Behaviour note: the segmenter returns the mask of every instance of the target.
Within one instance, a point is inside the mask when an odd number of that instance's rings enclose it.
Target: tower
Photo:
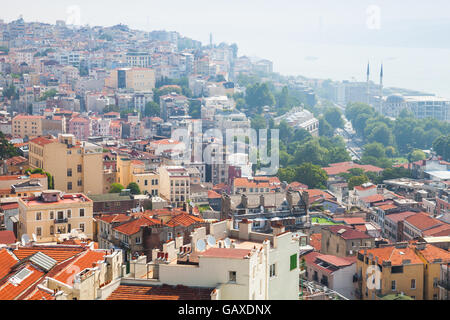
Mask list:
[[[381,64],[380,77],[380,89],[379,106],[379,112],[382,113],[382,109],[383,93],[383,63]]]
[[[370,104],[370,100],[369,95],[370,93],[369,89],[370,83],[369,85],[370,69],[369,63],[368,61],[367,68],[367,79],[366,81],[367,85],[366,100],[367,104]]]

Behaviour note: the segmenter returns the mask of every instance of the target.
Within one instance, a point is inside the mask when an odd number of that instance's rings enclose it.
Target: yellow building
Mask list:
[[[39,136],[43,134],[42,124],[44,117],[35,115],[16,115],[12,120],[12,129],[11,131],[13,136],[26,137],[24,136],[33,137]]]
[[[184,167],[178,166],[167,166],[163,167],[159,167],[158,172],[160,176],[160,193],[174,204],[180,208],[186,202],[190,199],[190,177],[188,171]]]
[[[399,293],[410,297],[417,300],[434,300],[438,299],[439,290],[438,286],[440,274],[440,268],[441,264],[450,262],[450,253],[444,250],[429,244],[421,243],[411,243],[403,242],[378,248],[358,251],[357,260],[357,291],[361,299],[366,300],[376,300],[381,299],[385,296]]]
[[[64,194],[57,190],[48,190],[42,192],[39,197],[21,198],[18,200],[19,206],[19,228],[18,232],[19,238],[26,233],[31,238],[32,234],[35,234],[38,242],[42,242],[55,241],[58,234],[67,233],[74,229],[78,229],[91,239],[93,238],[93,201],[84,195],[79,193],[73,194]]]
[[[134,182],[138,185],[142,194],[147,193],[153,195],[158,196],[160,192],[159,174],[154,171],[145,171],[145,165],[142,161],[136,160],[132,160],[128,158],[119,156],[117,159],[117,166],[116,181],[126,187],[127,187],[129,183]]]
[[[104,171],[103,166],[102,147],[88,142],[78,142],[72,134],[59,134],[57,139],[51,139],[43,137],[36,138],[29,141],[29,163],[34,168],[41,168],[45,171],[49,172],[54,178],[54,188],[60,190],[67,192],[82,192],[86,194],[101,194],[103,191],[103,175]]]
[[[122,89],[124,88],[133,89],[136,91],[151,91],[155,86],[156,81],[155,78],[155,73],[153,69],[136,67],[131,68],[124,68],[116,69],[112,70],[109,77],[105,79],[105,86],[116,89]]]

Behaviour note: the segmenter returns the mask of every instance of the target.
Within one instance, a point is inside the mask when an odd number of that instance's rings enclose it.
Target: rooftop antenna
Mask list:
[[[28,235],[27,234],[23,234],[21,238],[21,242],[23,246],[25,246],[29,243],[30,239]]]
[[[216,240],[214,236],[210,235],[208,235],[207,240],[208,245],[212,247],[215,246],[216,242]]]
[[[206,247],[205,241],[202,239],[198,239],[200,240],[197,240],[196,246],[197,250],[201,252],[205,251]]]
[[[227,237],[224,241],[225,248],[230,248],[231,242],[231,240]]]

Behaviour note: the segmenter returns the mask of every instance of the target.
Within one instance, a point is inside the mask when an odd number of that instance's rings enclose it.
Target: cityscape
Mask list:
[[[0,300],[295,300],[302,304],[315,300],[450,300],[450,99],[430,91],[391,86],[391,62],[363,58],[358,79],[341,80],[282,74],[273,60],[244,53],[239,42],[218,42],[210,31],[206,43],[185,35],[183,30],[142,30],[123,23],[105,26],[79,24],[73,16],[50,23],[26,20],[23,16],[12,19],[0,16]],[[251,312],[270,312],[267,305]],[[188,305],[178,314],[191,314]],[[230,307],[223,314],[240,313]],[[208,318],[214,310],[204,307]],[[76,6],[68,11],[76,15]]]

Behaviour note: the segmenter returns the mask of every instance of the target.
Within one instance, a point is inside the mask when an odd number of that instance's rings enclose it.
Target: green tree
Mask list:
[[[245,97],[246,103],[252,111],[261,114],[263,106],[271,106],[275,105],[275,99],[267,83],[257,83],[246,88],[246,93]]]
[[[334,131],[331,125],[322,117],[320,117],[319,120],[319,135],[321,136],[325,136],[329,137],[333,136],[334,132]]]
[[[103,108],[103,114],[111,112],[120,112],[120,110],[119,106],[113,105],[108,105]]]
[[[359,186],[369,181],[368,177],[366,175],[362,175],[360,176],[355,176],[351,177],[348,181],[348,189],[352,191],[355,186]]]
[[[132,181],[129,185],[128,183],[127,189],[130,189],[130,193],[134,195],[137,195],[141,193],[140,189],[137,183],[133,182]]]
[[[432,147],[433,145],[433,149],[438,155],[442,156],[445,161],[450,161],[450,135],[446,135],[448,136],[441,136],[434,141]]]
[[[369,142],[378,142],[385,146],[388,146],[393,144],[393,137],[391,129],[384,123],[379,123],[372,129],[371,133],[367,137]]]
[[[111,185],[109,193],[120,193],[121,190],[124,189],[124,186],[119,183],[115,183],[111,184]]]
[[[267,127],[266,119],[261,115],[260,114],[256,114],[251,120],[251,128],[252,128],[258,131],[257,132],[259,135],[259,129],[266,129]]]
[[[325,120],[334,128],[343,128],[344,126],[344,121],[342,118],[342,113],[339,108],[335,107],[331,107],[333,108],[329,108],[325,111],[324,116]]]
[[[160,114],[160,108],[159,104],[153,101],[150,101],[146,103],[144,111],[144,116],[149,117],[159,116]]]
[[[312,188],[317,188],[322,189],[326,188],[326,182],[328,178],[327,174],[321,167],[317,165],[313,165],[312,163],[304,163],[297,167],[295,171],[296,172],[295,176],[295,180],[305,184]]]
[[[199,100],[190,100],[189,103],[189,115],[194,119],[200,119],[201,117],[201,101]]]
[[[0,131],[0,159],[3,160],[19,155],[17,150],[6,138],[3,132]]]
[[[313,164],[322,166],[326,164],[326,158],[329,151],[325,148],[321,147],[317,140],[310,140],[304,144],[296,151],[294,155],[294,159],[295,163],[300,164],[300,163],[309,162]]]
[[[385,158],[386,156],[385,150],[383,145],[381,143],[377,142],[372,142],[374,143],[366,144],[364,147],[363,157],[364,156],[369,156],[377,158]]]
[[[411,151],[409,155],[408,156],[408,160],[409,162],[413,162],[421,160],[425,160],[426,159],[426,155],[422,150],[416,149],[412,151]]]

